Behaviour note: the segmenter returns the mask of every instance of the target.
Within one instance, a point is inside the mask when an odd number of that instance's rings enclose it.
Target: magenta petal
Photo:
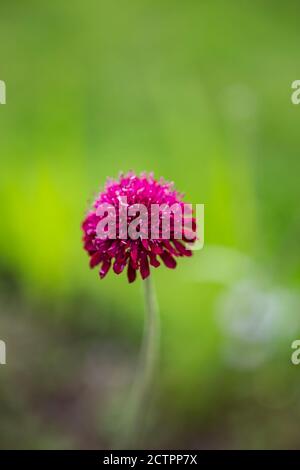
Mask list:
[[[136,269],[134,269],[130,261],[128,265],[127,275],[129,283],[131,283],[135,281],[136,277]]]
[[[126,265],[126,259],[122,260],[121,262],[118,260],[117,260],[114,262],[113,269],[116,274],[121,274],[124,269]]]
[[[100,278],[103,279],[105,277],[109,270],[111,266],[111,260],[109,261],[104,261],[101,268],[99,272]]]
[[[163,251],[161,247],[162,246],[157,245],[159,244],[153,243],[152,248],[152,252],[159,255],[162,253],[163,253]]]
[[[140,266],[140,270],[142,278],[142,279],[146,279],[150,274],[150,271],[148,259],[147,255],[144,253],[142,253],[141,256]]]
[[[165,247],[166,247],[170,254],[176,255],[176,251],[169,241],[170,240],[164,240],[163,242]]]
[[[158,267],[160,266],[160,262],[157,260],[156,256],[152,253],[149,254],[150,261],[150,265],[154,267]]]
[[[185,248],[185,246],[179,241],[175,239],[174,238],[173,243],[175,247],[181,255],[189,257],[190,256],[192,256],[192,251]]]
[[[147,250],[149,249],[149,243],[147,239],[142,239],[141,242],[144,248]]]
[[[90,253],[90,254],[94,252],[95,250],[95,246],[93,242],[90,240],[88,239],[84,241],[84,249]]]
[[[166,251],[164,251],[160,256],[164,263],[168,268],[173,269],[175,268],[177,264],[175,259]]]
[[[102,253],[98,251],[92,255],[90,259],[90,263],[89,263],[91,268],[95,268],[94,267],[99,264],[102,259]]]
[[[130,254],[131,258],[133,262],[134,266],[136,266],[138,257],[138,252],[139,252],[138,248],[137,243],[133,243],[132,246]]]

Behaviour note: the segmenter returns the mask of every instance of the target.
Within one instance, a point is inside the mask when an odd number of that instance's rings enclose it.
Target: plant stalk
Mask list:
[[[138,444],[141,439],[145,427],[146,415],[148,408],[149,399],[152,394],[157,363],[159,355],[160,333],[160,329],[159,312],[152,277],[150,276],[143,281],[145,305],[145,313],[144,330],[140,355],[136,376],[133,384],[132,393],[128,404],[127,413],[127,424],[125,429],[126,435],[125,444],[130,448],[131,446],[138,447]]]

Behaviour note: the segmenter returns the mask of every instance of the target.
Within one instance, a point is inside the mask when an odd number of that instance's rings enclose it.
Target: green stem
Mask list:
[[[128,404],[126,424],[124,431],[126,434],[124,445],[137,447],[144,427],[143,424],[148,407],[148,403],[154,381],[155,372],[158,358],[159,348],[159,337],[160,327],[158,307],[153,283],[151,277],[149,277],[143,281],[145,304],[145,315],[144,330],[140,356],[138,367],[132,391],[132,394]]]
[[[147,395],[150,390],[153,383],[158,356],[159,348],[159,336],[160,330],[158,308],[154,287],[151,275],[143,281],[145,302],[145,314],[144,331],[139,368],[137,375],[136,388],[139,393],[138,395],[140,399],[141,407],[144,403],[142,401],[148,399]]]

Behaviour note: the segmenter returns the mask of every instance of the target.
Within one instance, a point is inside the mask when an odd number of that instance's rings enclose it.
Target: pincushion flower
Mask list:
[[[185,246],[186,242],[192,242],[196,239],[194,234],[195,224],[191,208],[183,202],[183,195],[173,189],[173,184],[162,179],[156,181],[152,174],[142,174],[138,176],[131,171],[125,175],[121,174],[119,180],[107,180],[104,190],[96,198],[91,209],[82,223],[84,247],[90,257],[90,268],[100,266],[99,273],[101,278],[105,277],[111,267],[116,274],[120,274],[127,266],[127,274],[129,282],[133,282],[136,278],[136,274],[139,270],[143,280],[150,275],[150,266],[156,268],[163,262],[165,266],[172,269],[176,267],[176,257],[190,257],[193,252]],[[101,238],[98,234],[97,228],[107,215],[110,207],[116,220],[112,232],[107,230]],[[134,239],[128,235],[129,230],[132,225],[140,230]],[[121,215],[125,211],[125,233],[121,233]],[[142,221],[141,207],[147,210],[146,215]],[[133,211],[129,210],[135,206],[135,216]]]
[[[191,248],[196,240],[196,223],[191,206],[183,202],[183,195],[173,188],[173,184],[162,179],[156,180],[152,174],[143,173],[139,175],[130,172],[119,176],[118,180],[108,179],[103,191],[96,197],[91,209],[87,214],[82,224],[84,248],[90,257],[90,268],[98,267],[101,279],[105,277],[111,267],[116,274],[121,274],[126,267],[129,282],[136,280],[136,273],[139,271],[143,280],[145,295],[145,309],[146,315],[141,358],[131,398],[126,408],[129,412],[129,417],[124,426],[124,434],[127,438],[127,443],[132,444],[132,439],[136,440],[141,433],[144,412],[151,389],[158,354],[159,334],[159,317],[155,293],[150,274],[150,267],[156,268],[162,264],[173,270],[176,266],[176,258],[192,256]]]

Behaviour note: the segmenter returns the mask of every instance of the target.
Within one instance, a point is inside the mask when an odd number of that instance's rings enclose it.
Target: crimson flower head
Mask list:
[[[126,266],[129,283],[136,279],[136,272],[139,271],[143,280],[150,275],[150,266],[157,268],[161,260],[167,267],[172,269],[176,267],[176,257],[192,256],[192,251],[186,247],[186,242],[193,243],[196,239],[195,231],[196,225],[191,206],[183,203],[183,195],[173,189],[173,184],[162,179],[155,180],[152,174],[143,173],[138,176],[131,172],[125,174],[121,174],[118,180],[108,179],[104,189],[96,198],[82,225],[84,247],[90,258],[90,267],[100,266],[99,273],[100,277],[104,278],[111,267],[116,274],[121,274]]]

